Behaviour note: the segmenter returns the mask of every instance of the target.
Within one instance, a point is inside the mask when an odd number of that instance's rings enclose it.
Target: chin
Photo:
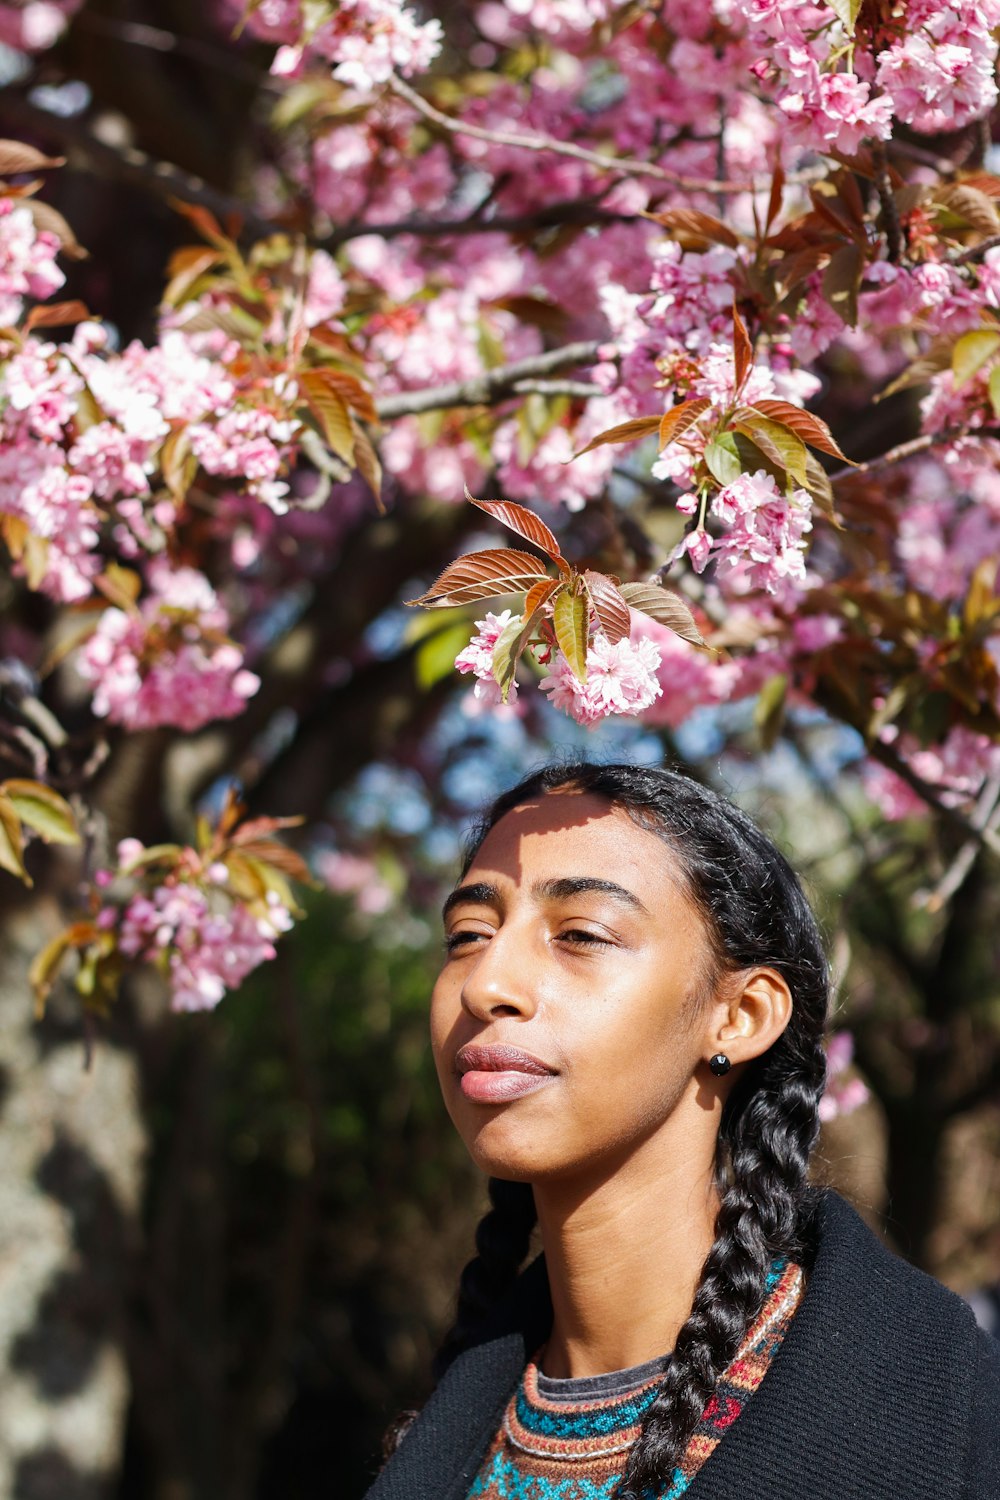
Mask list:
[[[534,1183],[576,1174],[584,1163],[566,1156],[566,1127],[558,1131],[556,1139],[548,1139],[546,1131],[515,1120],[507,1113],[497,1111],[494,1117],[471,1127],[467,1120],[462,1121],[460,1130],[470,1155],[478,1168],[487,1175],[509,1181]]]

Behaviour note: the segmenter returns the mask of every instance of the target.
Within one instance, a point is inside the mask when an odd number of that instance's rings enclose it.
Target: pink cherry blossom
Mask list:
[[[500,706],[503,700],[500,687],[493,675],[493,653],[500,636],[514,618],[510,609],[505,609],[500,615],[488,611],[483,619],[476,621],[476,631],[469,644],[456,658],[455,665],[459,672],[465,674],[472,673],[476,678],[474,698],[486,706]],[[516,702],[518,689],[516,681],[510,684],[507,700],[508,705]]]
[[[107,608],[80,652],[77,665],[83,679],[94,684],[93,712],[133,730],[169,725],[191,731],[216,719],[237,716],[260,685],[258,677],[244,668],[241,649],[225,637],[228,615],[205,577],[192,569],[155,565],[149,570],[153,591],[132,615],[119,608]]]
[[[47,230],[37,230],[29,208],[15,199],[0,197],[0,324],[13,324],[19,320],[25,298],[44,300],[64,284],[65,277],[54,261],[60,245],[55,236]]]
[[[271,70],[285,76],[297,74],[307,57],[320,57],[334,64],[333,76],[345,85],[367,92],[386,82],[394,70],[407,74],[428,68],[440,49],[443,34],[438,20],[419,22],[413,10],[398,0],[341,0],[337,6],[323,4],[310,10],[305,0],[265,0],[245,13],[248,28],[266,39],[282,43]]]
[[[828,1073],[826,1090],[819,1103],[819,1117],[824,1123],[851,1113],[869,1100],[871,1094],[862,1079],[850,1071],[854,1052],[854,1041],[850,1032],[842,1030],[831,1035],[827,1048]]]
[[[149,895],[141,891],[131,899],[121,916],[118,946],[127,957],[151,960],[163,957],[171,990],[171,1003],[174,1010],[193,1011],[214,1008],[228,991],[237,988],[251,971],[275,956],[275,939],[292,925],[291,915],[273,892],[269,893],[264,912],[253,913],[244,904],[221,895],[214,901],[201,886],[184,881],[156,886]]]
[[[711,512],[728,528],[715,543],[714,553],[718,566],[746,567],[750,583],[773,594],[785,580],[799,584],[805,581],[805,539],[811,528],[811,499],[806,491],[797,488],[786,495],[781,494],[773,477],[763,469],[751,474],[742,474],[715,494],[711,503]]]
[[[592,638],[587,653],[587,681],[581,684],[562,653],[557,651],[541,686],[550,696],[550,702],[584,725],[592,724],[611,714],[635,715],[643,712],[660,696],[662,689],[656,675],[661,660],[658,646],[647,636],[612,643],[603,632],[597,631]]]

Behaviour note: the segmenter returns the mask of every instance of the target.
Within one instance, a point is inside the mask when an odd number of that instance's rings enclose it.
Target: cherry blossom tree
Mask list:
[[[315,881],[385,905],[376,871],[335,825],[329,797],[374,758],[415,771],[433,801],[457,721],[471,737],[516,730],[526,747],[624,722],[675,751],[701,737],[760,763],[783,750],[843,829],[868,880],[905,863],[899,899],[917,933],[900,961],[930,1031],[857,1025],[857,1059],[902,1135],[932,1062],[949,1081],[934,1107],[939,1130],[1000,1086],[1000,1030],[989,1006],[934,1001],[926,978],[986,905],[1000,832],[1000,160],[993,142],[1000,5],[916,0],[713,0],[488,0],[462,7],[383,0],[219,0],[190,36],[68,0],[4,0],[0,33],[11,83],[0,106],[0,536],[6,569],[0,630],[0,880],[58,896],[61,918],[42,934],[29,968],[38,1006],[68,980],[88,1017],[111,1015],[125,977],[158,972],[175,1010],[211,1009],[277,952]],[[828,1117],[863,1102],[849,1035],[832,1039]],[[164,250],[133,299],[129,257],[142,225]],[[91,198],[130,193],[145,206],[119,231]],[[183,66],[215,82],[162,99]],[[906,1076],[897,1109],[886,1079]]]

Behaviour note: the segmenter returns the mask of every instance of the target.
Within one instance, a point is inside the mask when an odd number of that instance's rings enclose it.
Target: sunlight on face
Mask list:
[[[698,1088],[693,1075],[703,1053],[700,999],[712,961],[703,922],[684,889],[676,858],[665,841],[598,796],[564,790],[510,810],[488,834],[461,885],[445,905],[447,956],[432,996],[431,1035],[445,1105],[478,1165],[493,1175],[527,1181],[613,1168],[673,1120],[680,1098]]]

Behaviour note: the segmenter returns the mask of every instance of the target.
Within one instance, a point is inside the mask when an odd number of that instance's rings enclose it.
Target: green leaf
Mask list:
[[[835,312],[851,327],[856,325],[858,318],[858,298],[865,261],[859,246],[853,243],[842,245],[832,256],[823,274],[822,283],[822,294]]]
[[[1000,420],[1000,364],[990,371],[988,382],[988,390],[991,403],[995,416]]]
[[[492,657],[493,676],[501,690],[502,701],[506,703],[515,676],[517,664],[537,616],[537,612],[527,619],[519,615],[512,618],[504,628],[494,646]]]
[[[979,329],[968,333],[959,338],[954,347],[952,354],[952,367],[956,388],[960,388],[971,380],[982,367],[1000,348],[1000,330],[992,329]]]
[[[568,588],[560,593],[556,599],[553,615],[553,625],[558,645],[577,679],[583,683],[587,678],[587,650],[589,630],[589,602],[586,594],[575,594]]]
[[[854,35],[857,19],[861,8],[862,0],[827,0],[830,6],[842,23],[849,37]]]
[[[787,702],[788,680],[786,674],[778,674],[767,681],[761,689],[754,711],[754,723],[759,733],[763,749],[772,748],[780,733],[784,723]]]
[[[421,690],[426,691],[448,676],[454,667],[456,655],[468,644],[469,634],[468,621],[464,615],[460,619],[447,622],[443,627],[435,630],[422,640],[415,653],[414,666],[416,681]],[[436,623],[438,619],[432,615],[420,618]]]
[[[72,809],[66,800],[44,784],[28,780],[7,780],[0,789],[9,799],[22,823],[34,830],[47,842],[68,845],[78,845],[80,838]]]
[[[743,472],[743,468],[734,433],[726,431],[714,438],[706,445],[703,456],[705,463],[713,477],[723,486],[729,484]]]
[[[740,415],[733,423],[735,429],[749,437],[767,457],[780,466],[803,488],[807,483],[808,451],[802,439],[786,424],[758,414],[748,409],[746,413]]]
[[[183,849],[179,844],[165,843],[148,847],[136,858],[130,861],[120,869],[123,875],[130,875],[148,867],[158,864],[176,865]]]
[[[23,854],[23,843],[20,820],[10,798],[0,791],[0,867],[19,878],[30,888],[33,883],[24,865]]]

